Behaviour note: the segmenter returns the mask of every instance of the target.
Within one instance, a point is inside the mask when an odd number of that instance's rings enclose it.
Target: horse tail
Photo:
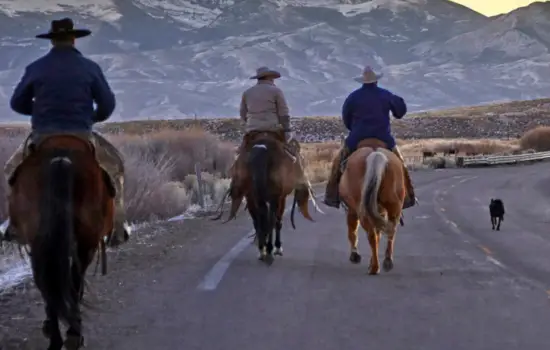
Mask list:
[[[362,215],[366,214],[370,216],[374,222],[373,223],[377,229],[384,230],[387,224],[387,220],[380,214],[378,204],[378,195],[382,180],[388,163],[388,159],[386,155],[379,151],[375,151],[366,156],[366,173],[364,179],[361,196],[360,210],[359,210]]]
[[[69,322],[73,317],[78,304],[71,274],[71,262],[73,255],[73,233],[74,229],[73,212],[73,199],[74,169],[71,160],[66,157],[54,157],[47,166],[46,182],[42,196],[39,228],[37,236],[33,241],[31,247],[31,263],[36,282],[42,294],[48,308],[57,314],[60,319]]]
[[[254,145],[249,154],[249,159],[248,164],[252,182],[252,186],[253,197],[260,216],[261,227],[267,227],[270,218],[269,197],[269,160],[267,146],[262,144]]]

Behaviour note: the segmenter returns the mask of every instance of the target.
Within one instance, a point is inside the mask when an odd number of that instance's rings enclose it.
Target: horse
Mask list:
[[[492,197],[489,206],[489,210],[491,218],[492,230],[495,230],[495,226],[497,231],[500,231],[500,227],[502,220],[503,222],[505,211],[503,201],[500,199],[492,199]]]
[[[58,134],[41,137],[30,144],[25,158],[19,166],[11,180],[12,191],[8,199],[9,212],[13,226],[20,236],[20,244],[28,244],[30,248],[30,257],[33,279],[44,300],[46,317],[43,323],[42,331],[45,337],[49,339],[49,350],[60,350],[64,345],[66,349],[75,350],[81,348],[84,344],[80,306],[91,306],[83,301],[86,272],[99,247],[105,260],[105,238],[110,236],[113,230],[115,204],[114,200],[115,188],[97,161],[95,155],[95,149],[88,136]],[[60,334],[59,321],[68,324],[65,342]]]
[[[291,194],[295,187],[296,169],[294,162],[298,161],[286,151],[283,143],[268,133],[260,133],[249,141],[250,150],[246,156],[246,165],[244,170],[245,186],[244,190],[248,211],[252,219],[255,231],[255,239],[259,252],[258,259],[270,265],[272,264],[276,255],[282,256],[283,252],[281,236],[282,222],[285,209],[286,197]],[[293,208],[297,202],[299,210],[303,217],[310,221],[314,221],[309,213],[308,202],[310,198],[318,209],[310,189],[306,192],[302,191],[295,191]],[[228,221],[235,216],[238,209],[233,203]],[[275,240],[273,244],[273,233],[275,229]]]
[[[366,139],[359,143],[358,147],[347,159],[339,187],[339,192],[347,212],[348,239],[351,249],[349,260],[355,264],[361,263],[361,256],[358,251],[358,237],[357,233],[359,222],[366,232],[372,253],[370,264],[368,271],[370,275],[377,275],[380,271],[378,248],[382,230],[387,235],[387,243],[383,268],[387,272],[393,269],[393,254],[397,225],[400,220],[406,193],[403,165],[400,159],[386,147],[384,142],[374,139]]]

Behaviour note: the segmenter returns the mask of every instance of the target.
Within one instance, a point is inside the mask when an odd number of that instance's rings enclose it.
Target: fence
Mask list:
[[[461,157],[457,157],[457,167],[465,167],[486,166],[508,164],[513,164],[525,162],[541,161],[550,158],[550,152],[538,152],[536,153],[531,153],[515,155],[501,156],[483,156]]]

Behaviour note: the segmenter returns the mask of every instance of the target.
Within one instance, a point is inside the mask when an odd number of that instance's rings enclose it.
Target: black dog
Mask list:
[[[499,231],[500,229],[500,225],[504,218],[505,211],[503,202],[502,200],[497,198],[498,199],[491,199],[491,201],[489,207],[490,215],[491,217],[492,229],[495,230],[495,224],[496,226],[496,230]],[[497,218],[498,220],[498,225],[497,222]]]

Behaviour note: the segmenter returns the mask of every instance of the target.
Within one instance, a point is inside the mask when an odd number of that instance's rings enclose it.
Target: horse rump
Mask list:
[[[389,161],[385,154],[379,151],[375,151],[366,156],[366,172],[363,184],[360,208],[360,215],[368,214],[371,217],[375,226],[380,230],[385,230],[388,221],[380,214],[378,206],[378,197],[381,184],[387,165]]]

